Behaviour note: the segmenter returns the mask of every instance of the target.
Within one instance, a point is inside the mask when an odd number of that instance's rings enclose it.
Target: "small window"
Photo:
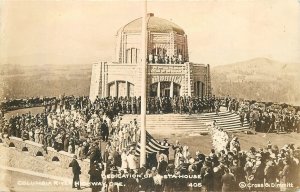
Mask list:
[[[9,145],[9,147],[13,147],[11,148],[15,147],[14,143],[12,141]]]
[[[22,150],[24,152],[28,152],[28,148],[27,147],[23,147]]]
[[[56,156],[55,155],[52,159],[52,161],[57,162],[59,161],[59,158]]]
[[[36,156],[43,156],[42,152],[40,151],[39,150],[36,154]]]

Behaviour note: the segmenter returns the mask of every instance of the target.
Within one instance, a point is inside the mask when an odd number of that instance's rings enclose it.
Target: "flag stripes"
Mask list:
[[[151,153],[158,152],[162,150],[165,150],[169,148],[169,146],[166,146],[162,145],[156,140],[146,131],[146,153]],[[135,155],[138,156],[140,155],[140,151],[141,145],[140,147],[140,143],[141,142],[137,143],[136,147],[136,151]]]

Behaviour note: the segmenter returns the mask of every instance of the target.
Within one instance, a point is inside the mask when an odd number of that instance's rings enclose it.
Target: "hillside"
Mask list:
[[[69,95],[88,95],[92,67],[91,63],[86,65],[76,65],[72,66],[64,65],[46,65],[42,66],[18,65],[4,65],[0,66],[0,99],[3,99],[4,97],[11,98],[20,98],[36,96],[56,96],[64,94]]]
[[[300,64],[292,63],[282,63],[264,58],[258,58],[250,60],[221,66],[212,67],[211,72],[213,92],[217,95],[231,95],[239,98],[252,99],[262,101],[285,102],[289,103],[300,104],[300,89],[299,85],[300,79]]]
[[[277,62],[269,59],[261,58],[252,59],[252,60],[214,67],[211,70],[213,92],[217,95],[231,95],[238,98],[253,99],[263,101],[285,102],[300,105],[300,64],[289,64]],[[42,66],[18,65],[0,65],[0,99],[6,98],[19,98],[35,96],[57,96],[62,94],[71,95],[88,95],[92,68],[92,64],[80,64],[71,66],[69,65],[46,65]]]

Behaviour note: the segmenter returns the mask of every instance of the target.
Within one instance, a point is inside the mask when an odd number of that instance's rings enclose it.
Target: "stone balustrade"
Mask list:
[[[1,144],[6,147],[13,148],[18,151],[26,153],[29,153],[29,155],[38,157],[43,158],[47,161],[51,162],[55,162],[59,161],[59,165],[64,168],[69,168],[69,165],[73,158],[73,154],[67,153],[69,152],[61,151],[57,152],[57,151],[50,147],[47,147],[47,151],[41,144],[31,141],[27,141],[29,140],[24,141],[20,138],[14,137],[8,137],[10,138],[5,138],[0,140]],[[83,173],[87,173],[89,170],[90,165],[89,160],[90,159],[85,159],[83,160],[78,162],[81,167],[81,169]]]

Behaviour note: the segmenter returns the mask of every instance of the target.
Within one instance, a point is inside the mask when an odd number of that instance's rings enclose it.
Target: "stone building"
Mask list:
[[[182,28],[170,21],[160,18],[154,16],[151,12],[147,19],[147,96],[164,96],[168,97],[179,96],[188,96],[203,97],[211,94],[210,69],[209,64],[198,64],[189,62],[187,36]],[[141,45],[142,17],[130,22],[119,29],[116,35],[115,58],[115,62],[100,62],[93,65],[90,90],[90,97],[93,101],[97,97],[106,97],[110,96],[115,97],[136,96],[140,96],[141,88],[141,60],[140,55]]]

